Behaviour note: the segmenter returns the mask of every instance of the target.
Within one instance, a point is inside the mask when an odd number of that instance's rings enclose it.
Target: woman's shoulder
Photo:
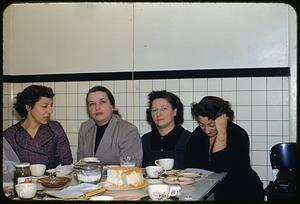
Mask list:
[[[196,127],[194,131],[191,134],[190,138],[189,143],[192,143],[197,144],[195,143],[202,142],[208,140],[208,136],[203,132],[199,126],[197,127]]]
[[[182,134],[186,135],[190,135],[188,136],[192,135],[192,132],[188,130],[181,126],[182,130]]]
[[[80,130],[84,129],[88,129],[92,127],[95,127],[95,122],[91,119],[89,119],[85,121],[80,124]]]
[[[232,132],[241,134],[241,133],[245,135],[248,135],[247,131],[242,127],[235,123],[231,122],[228,124],[228,131],[232,131]]]
[[[143,139],[141,140],[146,140],[150,138],[153,131],[150,131],[148,132],[144,134],[143,134],[141,138]]]
[[[123,119],[118,116],[114,115],[113,118],[114,116],[114,120],[116,120],[116,124],[121,128],[126,130],[126,129],[130,130],[135,129],[137,130],[137,127],[135,125],[128,121]]]
[[[3,131],[3,136],[6,137],[10,137],[10,136],[15,134],[15,133],[20,127],[19,123],[15,124],[9,127]]]
[[[53,120],[52,120],[48,122],[49,125],[53,127],[62,127],[62,124],[61,126],[60,122]]]

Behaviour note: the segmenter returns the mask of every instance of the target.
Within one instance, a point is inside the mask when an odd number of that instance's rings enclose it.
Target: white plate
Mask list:
[[[170,176],[176,176],[178,172],[179,174],[180,170],[169,170],[167,171],[166,171],[165,175]]]
[[[192,184],[196,181],[192,178],[182,177],[171,176],[169,177],[168,177],[164,179],[163,178],[163,182],[169,184],[174,185],[172,184],[187,185]]]
[[[177,176],[180,176],[188,178],[196,178],[202,176],[200,174],[189,172],[180,172],[182,173],[178,173]]]
[[[111,196],[115,199],[114,200],[122,201],[120,200],[125,200],[134,201],[139,200],[143,197],[146,196],[141,193],[137,192],[119,192],[114,194]]]
[[[144,183],[144,185],[136,187],[130,187],[126,188],[123,186],[117,186],[112,184],[112,183],[105,181],[106,182],[101,182],[101,183],[106,190],[126,190],[124,191],[128,190],[132,190],[144,188],[146,185],[146,183]]]
[[[157,179],[153,178],[155,179],[151,178],[144,178],[144,179],[148,184],[152,184],[163,183],[163,178],[155,178]]]

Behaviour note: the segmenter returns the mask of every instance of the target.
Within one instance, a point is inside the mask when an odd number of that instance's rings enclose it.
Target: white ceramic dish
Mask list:
[[[175,176],[171,176],[169,177],[168,177],[164,179],[163,180],[164,183],[172,185],[178,184],[181,185],[187,185],[192,184],[196,181],[195,180],[194,178],[180,177]]]
[[[157,179],[147,178],[147,177],[143,179],[148,183],[146,184],[154,184],[159,183],[163,183],[163,178],[155,178]]]
[[[119,192],[114,194],[111,196],[115,199],[114,200],[122,201],[121,200],[125,201],[124,200],[134,201],[139,200],[143,197],[146,196],[138,192]]]
[[[114,200],[114,197],[110,196],[93,196],[89,198],[89,200],[96,201],[109,201]]]

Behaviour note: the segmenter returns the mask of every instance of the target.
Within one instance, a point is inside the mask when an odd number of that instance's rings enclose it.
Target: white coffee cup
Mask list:
[[[15,186],[15,189],[19,198],[26,199],[33,198],[35,195],[37,191],[37,183],[20,183]]]
[[[158,201],[165,200],[169,198],[171,196],[176,196],[179,192],[180,191],[177,186],[172,186],[165,184],[151,184],[153,185],[149,185],[147,191],[148,189],[148,193],[151,199],[151,200]]]
[[[174,159],[172,158],[164,158],[156,160],[155,159],[155,164],[161,166],[163,169],[170,170],[173,168],[174,164]]]
[[[147,166],[146,169],[147,176],[150,178],[158,178],[167,171],[165,170],[167,169],[164,169],[160,166]]]
[[[40,176],[44,175],[44,173],[46,169],[46,165],[44,164],[31,164],[30,167],[31,175],[34,176]]]

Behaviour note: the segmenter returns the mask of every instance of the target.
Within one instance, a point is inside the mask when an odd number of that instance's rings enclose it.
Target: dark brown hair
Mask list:
[[[207,117],[210,119],[214,120],[221,115],[225,113],[228,118],[229,121],[233,121],[234,117],[234,112],[231,108],[231,106],[229,102],[224,100],[221,98],[214,96],[206,96],[198,103],[193,103],[191,106],[191,110],[193,118],[197,121],[198,121],[198,116]]]
[[[161,90],[163,91],[152,91],[152,92],[148,94],[148,107],[146,111],[147,119],[147,120],[150,124],[152,128],[155,127],[155,124],[151,115],[151,110],[152,104],[155,99],[162,98],[167,100],[171,105],[173,110],[176,109],[178,110],[174,119],[175,123],[175,125],[180,125],[182,124],[184,120],[183,115],[183,105],[179,97],[178,97],[174,94],[165,90]]]
[[[109,100],[113,107],[113,113],[118,115],[121,116],[117,109],[115,109],[115,100],[113,95],[112,94],[110,90],[103,86],[95,86],[90,89],[89,90],[86,96],[86,103],[88,106],[88,98],[89,94],[95,92],[100,91],[106,93],[106,96],[107,94]]]
[[[34,107],[35,103],[40,100],[41,97],[53,98],[55,94],[54,94],[52,89],[48,87],[41,85],[31,85],[27,87],[23,90],[24,91],[18,93],[16,97],[16,100],[14,104],[14,108],[19,115],[23,118],[26,118],[28,113],[26,107],[27,104],[30,107]]]

